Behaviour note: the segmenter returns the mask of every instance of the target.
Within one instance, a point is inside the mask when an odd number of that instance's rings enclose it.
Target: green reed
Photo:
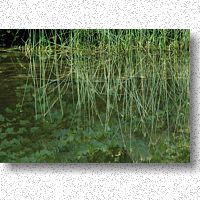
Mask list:
[[[41,112],[44,117],[50,116],[55,106],[59,106],[62,115],[69,111],[64,109],[66,103],[72,103],[74,110],[78,115],[72,119],[71,126],[77,123],[77,128],[80,128],[80,124],[74,121],[85,120],[86,126],[92,127],[99,122],[105,131],[109,131],[115,125],[117,125],[117,134],[119,134],[124,147],[128,151],[131,157],[134,150],[133,139],[136,137],[148,138],[149,146],[154,145],[163,137],[168,137],[169,139],[177,134],[188,134],[189,110],[189,30],[137,30],[30,30],[30,37],[26,43],[25,50],[30,57],[30,74],[33,79],[36,115]]]
[[[138,30],[140,29],[131,30],[127,29],[123,30],[118,29],[116,30],[104,30],[100,29],[95,30],[91,29],[87,30],[80,30],[77,29],[73,30],[29,30],[29,38],[26,43],[26,48],[27,52],[38,51],[45,51],[49,54],[55,52],[67,52],[73,46],[74,51],[86,50],[91,51],[107,51],[109,50],[113,52],[138,48],[138,47],[144,50],[168,50],[189,48],[189,32],[186,30],[167,29],[159,30]],[[57,42],[56,47],[54,44],[55,38],[57,38]]]

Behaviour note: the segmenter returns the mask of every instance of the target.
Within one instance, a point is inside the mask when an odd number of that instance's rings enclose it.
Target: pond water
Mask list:
[[[184,157],[189,158],[189,58],[188,52],[161,52],[153,53],[135,50],[131,52],[111,55],[104,53],[97,53],[93,54],[86,52],[67,53],[47,55],[42,53],[29,56],[19,51],[11,52],[7,49],[0,49],[0,56],[0,135],[0,146],[1,150],[0,157],[0,162],[169,162],[173,162],[173,156],[181,162],[185,162]]]
[[[1,110],[7,107],[8,106],[15,106],[17,100],[16,97],[16,93],[15,91],[17,86],[23,85],[23,84],[26,79],[28,66],[29,66],[29,59],[25,57],[26,56],[18,52],[16,52],[8,53],[0,50],[0,86],[1,84],[0,93],[1,93],[0,104]]]

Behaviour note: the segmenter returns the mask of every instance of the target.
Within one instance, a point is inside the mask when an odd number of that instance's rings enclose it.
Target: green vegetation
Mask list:
[[[29,30],[29,37],[22,48],[18,48],[26,55],[29,60],[27,79],[24,84],[16,88],[17,104],[13,107],[7,107],[0,115],[0,162],[153,162],[189,162],[190,158],[189,139],[189,78],[190,74],[189,59],[189,30]]]
[[[133,49],[138,50],[151,51],[162,51],[185,50],[189,50],[189,30],[173,30],[169,29],[157,30],[147,30],[143,29],[141,30],[137,29],[131,30],[127,29],[121,30],[120,29],[114,30],[110,29],[106,30],[103,29],[99,30],[89,30],[29,30],[29,39],[26,41],[25,46],[27,52],[37,51],[39,53],[44,52],[53,53],[55,52],[60,53],[73,52],[71,53],[80,52],[90,53],[92,54],[96,53],[111,52],[117,55],[117,53],[122,53],[122,51],[129,52]]]

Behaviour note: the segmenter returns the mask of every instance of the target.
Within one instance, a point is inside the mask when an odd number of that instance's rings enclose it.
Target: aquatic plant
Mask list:
[[[19,109],[26,107],[26,98],[31,97],[35,106],[31,105],[33,116],[30,121],[34,121],[35,127],[19,130],[33,133],[33,138],[51,138],[44,140],[49,145],[39,144],[37,153],[28,154],[23,157],[18,156],[19,162],[32,160],[36,162],[47,161],[52,162],[56,161],[65,162],[183,162],[189,162],[189,78],[190,74],[189,59],[189,30],[117,30],[30,30],[28,39],[23,49],[30,60],[27,80],[24,90],[24,96]],[[8,125],[1,131],[13,132],[12,126]],[[20,118],[18,123],[26,127],[28,122]],[[6,116],[1,115],[0,120],[5,120]],[[33,87],[29,87],[31,83]]]
[[[179,132],[184,135],[188,130],[188,122],[189,118],[188,105],[189,100],[188,96],[189,86],[189,60],[181,59],[189,56],[189,32],[186,30],[69,30],[65,32],[64,30],[52,30],[50,40],[47,39],[45,31],[41,30],[38,35],[31,31],[28,46],[31,47],[31,74],[35,87],[35,103],[38,97],[40,103],[36,105],[36,118],[38,113],[42,113],[46,118],[47,114],[51,120],[51,111],[56,104],[59,104],[62,115],[67,112],[64,108],[63,100],[68,98],[75,114],[68,126],[70,127],[79,126],[93,127],[100,123],[103,131],[108,131],[118,124],[117,134],[119,134],[121,138],[123,148],[131,155],[135,151],[133,145],[133,140],[138,137],[148,137],[149,142],[149,146],[156,144],[155,135],[157,140],[164,134],[170,139]],[[40,70],[38,74],[36,63],[39,63]]]

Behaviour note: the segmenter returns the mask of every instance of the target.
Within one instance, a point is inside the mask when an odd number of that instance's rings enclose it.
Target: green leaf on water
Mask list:
[[[69,142],[73,142],[75,139],[75,135],[73,134],[69,134],[68,138],[67,136],[67,141]]]
[[[0,122],[4,122],[5,119],[3,115],[0,114]]]
[[[56,137],[58,138],[62,138],[66,136],[68,132],[68,129],[60,129],[54,132]]]
[[[86,155],[89,151],[89,146],[86,144],[81,144],[83,145],[79,145],[77,148],[77,155],[80,156]]]
[[[131,148],[129,152],[128,152],[131,158],[136,161],[140,160],[141,161],[146,161],[151,159],[151,157],[148,146],[143,140],[139,139],[133,139],[131,142]]]
[[[20,125],[25,126],[29,124],[30,122],[27,120],[20,120]]]
[[[10,114],[11,112],[12,114],[13,110],[7,107],[5,110],[5,112]]]
[[[7,128],[5,132],[9,134],[12,134],[14,132],[14,128],[12,127],[8,127],[10,128]]]
[[[2,131],[0,128],[0,140],[2,140],[6,138],[7,134],[3,132]]]
[[[20,129],[19,127],[18,133],[21,134],[28,132],[27,131],[27,129],[23,127],[21,127]]]
[[[32,127],[30,131],[31,131],[32,134],[37,132],[38,130],[39,132],[39,127]]]
[[[12,125],[12,123],[8,122],[6,124],[7,127]]]
[[[9,147],[10,145],[9,141],[5,139],[5,141],[4,139],[1,143],[1,149],[3,149]]]
[[[91,141],[91,144],[94,149],[96,149],[101,150],[103,146],[103,143],[96,140],[92,140],[94,141]]]

